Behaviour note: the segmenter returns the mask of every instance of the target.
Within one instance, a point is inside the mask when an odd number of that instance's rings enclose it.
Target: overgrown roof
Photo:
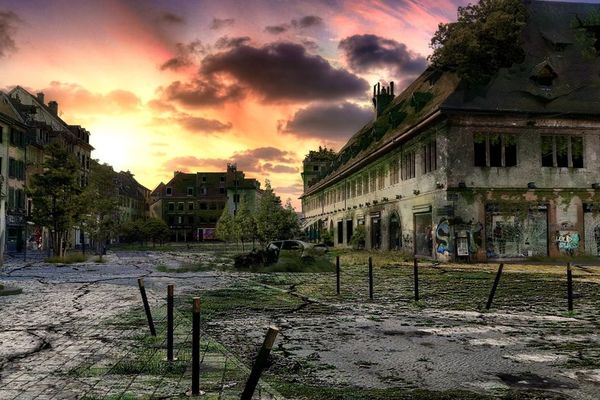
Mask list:
[[[498,71],[488,84],[483,87],[468,89],[454,73],[429,68],[401,93],[377,119],[367,124],[353,136],[339,152],[326,177],[308,189],[304,195],[309,195],[349,174],[385,148],[401,142],[400,138],[431,116],[447,111],[518,112],[537,114],[584,114],[600,118],[600,56],[587,54],[581,40],[589,30],[596,28],[600,49],[600,25],[586,28],[580,26],[580,22],[597,13],[600,21],[600,5],[592,4],[534,1],[527,4],[528,22],[523,31],[525,58],[523,62]]]

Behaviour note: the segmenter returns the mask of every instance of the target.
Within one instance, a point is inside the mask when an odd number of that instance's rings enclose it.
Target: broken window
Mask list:
[[[475,134],[473,140],[474,158],[474,166],[479,167],[512,167],[517,165],[517,148],[515,135],[501,134]]]
[[[422,161],[423,173],[427,173],[433,171],[437,169],[437,154],[436,143],[435,138],[423,146],[423,156]]]
[[[537,84],[537,85],[544,86],[548,87],[553,85],[553,81],[558,77],[554,70],[548,63],[543,63],[545,64],[539,66],[535,69],[533,74],[530,76],[530,80]]]
[[[584,155],[583,137],[579,136],[561,135],[543,135],[541,138],[541,155],[543,167],[559,167],[584,168],[583,154]]]
[[[402,165],[401,176],[402,180],[406,180],[408,179],[415,178],[416,174],[415,163],[415,151],[408,151],[403,153],[402,158]]]

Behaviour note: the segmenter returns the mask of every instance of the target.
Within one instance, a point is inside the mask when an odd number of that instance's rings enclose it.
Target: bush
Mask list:
[[[76,263],[83,262],[87,261],[87,256],[81,253],[70,253],[63,257],[53,256],[46,259],[45,258],[45,262],[57,264],[71,264]]]
[[[355,229],[352,236],[350,240],[350,243],[354,249],[361,249],[365,247],[366,239],[366,229],[364,225],[358,225]]]

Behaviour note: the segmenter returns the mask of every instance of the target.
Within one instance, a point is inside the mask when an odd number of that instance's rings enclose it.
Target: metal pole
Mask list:
[[[192,337],[192,395],[199,395],[200,393],[200,319],[200,297],[194,297],[193,300]]]
[[[241,396],[241,400],[251,400],[261,375],[267,364],[267,360],[276,338],[279,331],[279,329],[275,327],[270,327],[267,333],[261,348],[257,356],[244,390]]]
[[[573,288],[572,275],[571,262],[567,263],[567,285],[568,305],[568,309],[570,312],[573,311]]]
[[[415,301],[419,301],[419,292],[418,273],[418,260],[415,256],[413,265],[414,281],[414,291]]]
[[[336,294],[339,295],[340,295],[341,286],[340,273],[340,255],[336,256]]]
[[[151,312],[146,293],[143,278],[138,278],[138,284],[141,295],[143,302],[144,307],[151,335],[156,337],[156,333]]]
[[[503,264],[502,262],[499,266],[490,294],[486,305],[486,310],[490,309],[494,298],[497,287],[499,283],[500,279],[503,269]]]
[[[372,301],[373,297],[373,274],[372,257],[369,257],[368,262],[368,270],[369,290],[369,297]]]
[[[173,355],[173,350],[174,340],[173,336],[174,326],[174,317],[173,313],[174,309],[174,284],[169,284],[167,288],[167,336],[167,360],[171,362],[174,360]]]

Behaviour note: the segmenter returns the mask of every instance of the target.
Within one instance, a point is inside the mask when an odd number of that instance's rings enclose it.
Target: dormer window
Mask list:
[[[172,189],[171,187],[167,187],[166,190],[166,194],[167,196],[171,196],[172,194]]]
[[[553,85],[553,82],[558,76],[554,70],[550,65],[550,64],[546,62],[536,67],[533,74],[530,78],[533,82],[540,86],[549,87]]]

